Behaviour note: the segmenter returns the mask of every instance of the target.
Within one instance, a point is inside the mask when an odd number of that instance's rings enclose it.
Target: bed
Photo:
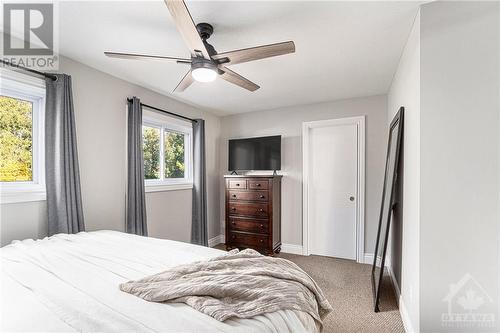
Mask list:
[[[317,327],[313,319],[308,314],[286,310],[261,315],[248,319],[229,319],[222,323],[181,303],[157,303],[149,302],[119,290],[119,284],[159,272],[177,265],[219,256],[223,251],[180,242],[137,236],[114,231],[94,231],[70,235],[60,234],[41,240],[16,241],[0,249],[1,267],[1,322],[0,331],[88,332],[317,332]]]

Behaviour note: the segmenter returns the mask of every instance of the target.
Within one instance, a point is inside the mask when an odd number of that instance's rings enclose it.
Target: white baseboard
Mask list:
[[[292,254],[302,255],[303,253],[303,249],[302,245],[287,244],[283,243],[281,247],[281,252]]]
[[[373,253],[365,253],[364,256],[364,263],[366,264],[373,265],[374,255]],[[379,256],[377,259],[377,266],[380,266],[381,264],[381,259]],[[387,264],[386,265],[387,267]]]
[[[364,262],[362,263],[366,264],[373,265],[374,254],[372,253],[365,253],[364,256]],[[390,257],[386,257],[385,262],[385,267],[389,267],[391,262],[391,258]],[[377,260],[377,266],[379,266],[380,268],[381,262],[381,257],[378,257]]]
[[[401,297],[401,295],[400,288],[396,279],[393,271],[391,266],[386,266],[387,269],[393,285],[396,296],[396,299],[398,303],[398,305]]]
[[[400,314],[404,327],[406,333],[415,333],[415,331],[413,327],[406,307],[403,299],[401,295],[399,298],[399,310]]]
[[[364,255],[364,259],[363,263],[366,264],[373,264],[373,254],[369,253],[365,253]]]
[[[219,244],[224,243],[225,243],[224,235],[221,234],[221,235],[216,236],[208,240],[208,245],[209,247],[213,247]]]

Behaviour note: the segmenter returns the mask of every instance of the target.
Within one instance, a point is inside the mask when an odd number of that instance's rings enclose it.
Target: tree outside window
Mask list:
[[[33,142],[33,121],[32,116],[33,106],[32,102],[22,100],[6,96],[0,96],[0,182],[10,182],[33,181],[33,171],[32,164],[33,156],[32,152]]]
[[[172,132],[165,131],[164,136],[164,145],[165,167],[165,178],[184,178],[185,174],[185,156],[184,152],[185,150],[184,143],[185,139],[183,134]]]
[[[148,112],[147,110],[143,110],[143,124],[142,129],[145,184],[152,191],[158,190],[161,186],[181,186],[181,188],[187,188],[192,185],[192,141],[192,127],[190,123],[184,124],[169,117],[164,118],[155,113]]]
[[[143,147],[144,169],[145,179],[160,179],[160,129],[158,128],[144,126],[142,127],[143,131]]]

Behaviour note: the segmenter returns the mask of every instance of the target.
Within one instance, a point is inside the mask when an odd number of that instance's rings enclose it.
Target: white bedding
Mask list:
[[[72,235],[60,234],[38,241],[28,240],[16,242],[0,249],[1,265],[1,306],[0,329],[4,332],[23,331],[46,332],[229,332],[316,332],[315,321],[308,314],[298,315],[288,309],[248,319],[232,319],[220,322],[183,304],[168,304],[148,302],[132,295],[119,291],[118,284],[160,272],[172,266],[210,258],[222,254],[219,250],[173,241],[142,237],[113,231],[97,231]]]

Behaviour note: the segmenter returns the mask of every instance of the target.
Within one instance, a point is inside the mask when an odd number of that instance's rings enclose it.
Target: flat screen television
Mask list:
[[[281,135],[273,136],[241,139],[235,139],[229,140],[228,165],[228,171],[249,170],[272,170],[276,171],[281,169]]]

